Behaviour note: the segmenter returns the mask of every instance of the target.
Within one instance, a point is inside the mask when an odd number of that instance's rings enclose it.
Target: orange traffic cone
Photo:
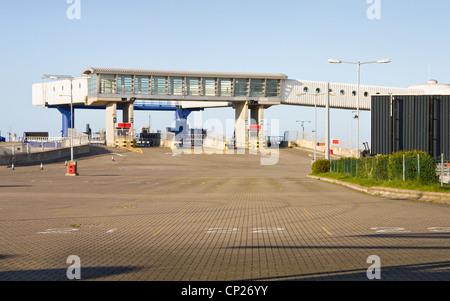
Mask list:
[[[68,161],[66,159],[65,164],[65,166],[68,166]]]

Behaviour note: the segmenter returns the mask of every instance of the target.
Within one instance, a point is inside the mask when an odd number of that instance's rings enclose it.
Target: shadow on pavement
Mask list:
[[[3,281],[74,281],[67,278],[67,268],[62,268],[60,269],[50,269],[34,270],[12,271],[0,271],[0,280]],[[101,278],[134,272],[140,269],[139,267],[121,266],[115,266],[111,267],[81,267],[81,280],[93,280],[99,278]]]
[[[450,278],[450,261],[446,261],[442,262],[435,262],[429,263],[394,266],[389,266],[383,267],[381,264],[381,279],[377,281],[448,281]],[[351,269],[349,270],[342,270],[319,273],[311,273],[268,277],[249,279],[244,279],[241,281],[285,281],[289,280],[294,281],[362,281],[370,281],[367,277],[367,269]]]

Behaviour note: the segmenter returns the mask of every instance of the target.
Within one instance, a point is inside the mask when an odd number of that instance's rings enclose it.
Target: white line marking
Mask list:
[[[239,231],[239,228],[209,228],[206,233],[231,233]]]
[[[450,227],[429,227],[428,230],[434,232],[446,233],[450,233]]]
[[[78,231],[79,229],[72,228],[68,228],[66,229],[48,229],[44,232],[38,232],[38,234],[67,234]]]
[[[114,228],[109,230],[105,233],[112,233],[118,230],[117,228]]]
[[[282,228],[253,228],[252,231],[252,233],[280,233],[284,231],[286,229]]]
[[[375,230],[378,233],[405,233],[410,232],[409,230],[405,230],[405,228],[395,227],[373,227],[375,228],[371,228],[371,230]]]

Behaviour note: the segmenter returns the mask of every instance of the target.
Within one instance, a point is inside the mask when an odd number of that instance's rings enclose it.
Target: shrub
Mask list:
[[[329,160],[323,159],[319,159],[315,161],[312,166],[312,174],[326,173],[330,171],[330,164]]]
[[[401,151],[390,155],[380,155],[375,157],[355,159],[347,158],[342,158],[333,162],[333,171],[339,173],[347,173],[353,176],[381,181],[385,180],[394,181],[403,181],[403,156],[405,156],[405,176],[407,181],[411,180],[426,184],[436,182],[436,165],[434,159],[428,153],[421,151]],[[420,161],[420,166],[418,164],[418,156]],[[419,172],[419,166],[420,168],[420,175]]]

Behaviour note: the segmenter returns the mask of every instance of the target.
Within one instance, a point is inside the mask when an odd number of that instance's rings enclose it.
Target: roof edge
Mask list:
[[[176,76],[203,77],[224,77],[243,78],[257,78],[280,79],[288,79],[287,75],[279,73],[255,73],[221,72],[193,71],[158,70],[132,69],[108,68],[100,68],[88,67],[83,70],[82,75],[87,76],[98,73],[103,74],[140,75],[147,75]]]

